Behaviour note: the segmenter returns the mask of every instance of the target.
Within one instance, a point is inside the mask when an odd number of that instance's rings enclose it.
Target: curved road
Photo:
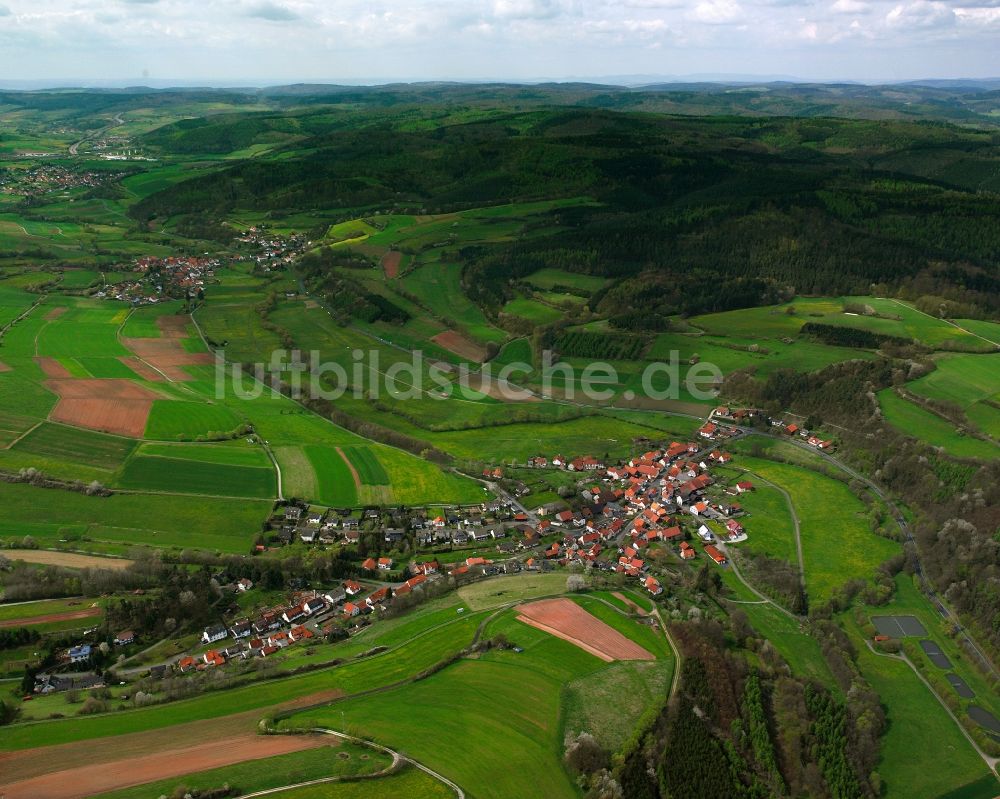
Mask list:
[[[830,454],[814,448],[802,442],[782,436],[780,438],[803,450],[816,454],[866,486],[869,491],[885,504],[904,536],[905,540],[912,545],[915,571],[920,580],[923,591],[942,616],[952,623],[968,649],[979,661],[984,671],[988,671],[995,679],[1000,679],[1000,674],[991,660],[978,646],[951,609],[947,607],[930,585],[923,572],[916,543],[906,519],[894,501],[888,497],[882,489],[865,476]],[[742,432],[753,435],[761,435],[773,438],[777,436],[748,428],[741,428]]]

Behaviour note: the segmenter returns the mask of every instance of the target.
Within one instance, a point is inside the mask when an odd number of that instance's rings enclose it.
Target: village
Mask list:
[[[232,602],[216,622],[203,629],[196,647],[165,665],[180,673],[218,668],[230,662],[272,657],[297,644],[341,641],[370,625],[466,584],[497,575],[564,570],[569,574],[589,574],[636,585],[653,598],[665,595],[664,573],[703,560],[724,568],[729,562],[728,546],[749,540],[740,496],[755,490],[752,480],[733,477],[740,474],[722,443],[740,434],[738,425],[750,416],[722,407],[697,432],[700,441],[672,442],[610,466],[595,456],[538,455],[528,460],[525,468],[572,473],[578,492],[566,500],[528,509],[513,495],[499,487],[497,499],[472,507],[387,509],[339,509],[311,506],[293,500],[279,503],[253,550],[260,557],[276,546],[337,547],[357,554],[349,576],[325,588],[301,588],[289,594],[285,603],[241,610],[247,603]],[[252,596],[255,584],[244,576],[223,586],[235,596]],[[66,652],[66,662],[86,662],[90,648],[83,644]],[[486,467],[484,476],[504,486],[504,467]],[[791,436],[801,434],[798,426],[766,421]],[[114,639],[117,646],[132,643],[133,632],[125,630]],[[41,675],[35,690],[53,690],[52,679]]]

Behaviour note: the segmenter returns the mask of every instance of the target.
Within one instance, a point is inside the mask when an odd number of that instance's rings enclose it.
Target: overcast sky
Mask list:
[[[0,80],[61,80],[79,84],[111,80],[128,82],[184,80],[218,84],[338,81],[588,78],[628,75],[782,75],[810,79],[896,80],[929,77],[1000,77],[1000,0],[693,0],[246,0],[0,0]]]

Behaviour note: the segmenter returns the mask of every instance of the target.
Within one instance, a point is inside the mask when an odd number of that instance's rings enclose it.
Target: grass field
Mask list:
[[[937,358],[935,371],[909,384],[908,388],[917,394],[930,399],[948,402],[960,407],[980,431],[1000,440],[1000,354],[980,355],[949,354]]]
[[[564,593],[566,589],[566,573],[535,573],[527,572],[521,574],[498,577],[488,580],[474,582],[459,589],[457,594],[472,610],[477,610],[495,607],[512,602]]]
[[[959,457],[990,459],[1000,456],[1000,448],[992,443],[967,436],[957,431],[953,424],[898,395],[889,388],[878,392],[878,400],[887,421],[903,433],[919,439],[933,446],[941,447],[950,454]]]
[[[389,485],[389,479],[384,469],[372,450],[366,447],[349,446],[342,449],[344,453],[357,472],[363,485]]]
[[[152,491],[232,497],[271,498],[275,496],[276,486],[273,468],[225,465],[157,456],[136,455],[128,461],[117,483],[124,488]]]
[[[525,298],[515,298],[507,303],[503,308],[503,312],[515,316],[522,318],[539,325],[556,321],[562,316],[562,312],[556,309],[537,301]]]
[[[145,434],[146,439],[172,440],[177,439],[191,440],[200,437],[211,437],[231,432],[244,422],[227,406],[175,400],[154,400],[147,423]]]
[[[315,481],[314,493],[303,495],[312,497],[334,506],[354,506],[358,501],[357,489],[353,477],[345,460],[335,448],[316,444],[306,446],[301,448],[305,455]],[[286,461],[287,451],[284,447],[279,453],[279,463],[293,465],[296,461]],[[292,487],[305,488],[304,484],[295,482],[298,478],[293,477]]]
[[[86,549],[90,541],[124,545],[146,544],[164,547],[197,547],[244,553],[272,507],[269,502],[192,497],[182,501],[167,495],[116,494],[110,497],[89,497],[79,493],[16,484],[0,483],[0,537],[17,542],[30,533],[41,545],[53,545],[63,540],[75,541],[78,549]],[[30,522],[25,520],[24,508],[31,508]]]
[[[782,305],[743,309],[693,317],[689,321],[695,327],[717,335],[743,337],[752,339],[794,337],[807,321],[869,330],[876,333],[912,339],[931,347],[952,346],[975,351],[990,351],[994,346],[944,321],[924,314],[899,301],[869,297],[812,298],[801,297]],[[851,315],[843,310],[847,302],[869,307],[876,315]]]
[[[246,443],[242,438],[231,441],[191,444],[141,443],[137,454],[142,455],[164,457],[226,465],[268,468],[272,468],[271,462],[263,448],[259,445]]]
[[[868,527],[865,508],[845,484],[805,468],[746,456],[739,458],[740,466],[784,488],[790,495],[799,519],[805,565],[807,591],[812,602],[820,602],[830,597],[837,588],[853,578],[871,575],[875,567],[899,551],[899,544],[873,534]]]
[[[462,785],[470,796],[485,798],[519,796],[574,797],[578,795],[560,763],[559,714],[559,684],[552,674],[532,668],[536,663],[549,661],[550,667],[566,676],[595,670],[600,661],[567,643],[541,633],[547,640],[536,645],[526,644],[517,664],[509,658],[489,656],[473,661],[462,661],[424,680],[380,694],[339,703],[326,712],[320,710],[294,716],[291,723],[340,727],[404,751]],[[400,707],[420,708],[420,712],[400,713]],[[505,709],[503,713],[488,712],[490,706]]]
[[[54,423],[42,423],[18,441],[13,448],[17,452],[39,455],[47,458],[60,459],[108,470],[115,470],[123,464],[136,447],[135,442],[129,439],[89,431]]]
[[[448,787],[421,771],[413,767],[404,767],[403,769],[385,777],[363,783],[363,794],[359,792],[361,789],[357,783],[329,784],[304,787],[270,794],[276,799],[357,799],[362,796],[366,799],[398,799],[402,797],[409,799],[452,799],[454,792]]]
[[[877,769],[886,786],[885,796],[889,799],[910,799],[915,796],[935,797],[980,779],[988,773],[986,767],[933,695],[904,662],[875,654],[868,649],[857,630],[853,629],[852,639],[858,654],[858,663],[864,676],[881,698],[887,715],[888,729],[881,741],[881,758]],[[988,799],[997,793],[998,787],[995,779],[989,789],[969,795],[967,799]],[[914,763],[935,763],[935,768],[914,768]]]

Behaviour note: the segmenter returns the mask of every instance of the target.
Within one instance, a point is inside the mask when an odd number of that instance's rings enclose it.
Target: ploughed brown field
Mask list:
[[[98,431],[139,438],[143,436],[152,402],[159,396],[148,389],[129,380],[119,379],[64,378],[47,380],[44,385],[58,395],[60,399],[50,414],[50,419],[68,424]]]
[[[381,259],[381,265],[387,278],[393,279],[398,277],[400,267],[402,259],[402,252],[394,250],[385,253]]]
[[[448,330],[434,336],[429,340],[469,361],[480,363],[486,358],[486,351],[484,347],[465,338],[457,332]]]
[[[654,660],[655,656],[569,599],[548,599],[519,606],[518,620],[569,642],[607,662],[615,660]]]
[[[219,718],[196,721],[148,731],[93,739],[66,744],[0,753],[0,795],[8,799],[75,799],[232,764],[322,746],[337,746],[331,736],[314,735],[262,736],[256,734],[258,720],[270,709],[262,708]],[[281,704],[277,708],[303,707],[332,700],[342,695],[340,690],[330,690]]]
[[[67,378],[71,377],[71,373],[56,359],[47,357],[36,357],[35,361],[45,375],[51,378]]]
[[[0,620],[0,628],[9,627],[20,627],[48,623],[82,619],[98,616],[102,613],[101,608],[97,607],[37,616],[32,616],[27,618],[17,619]]]

